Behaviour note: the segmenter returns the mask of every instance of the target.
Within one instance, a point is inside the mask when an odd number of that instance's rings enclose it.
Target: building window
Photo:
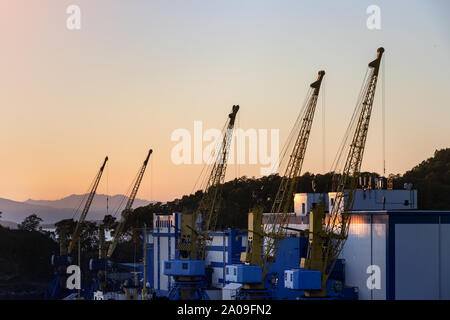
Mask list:
[[[233,275],[237,276],[236,275],[237,273],[237,269],[235,267],[233,270]]]
[[[330,199],[331,203],[331,207],[335,206],[334,205],[334,198],[332,198]]]
[[[302,214],[305,214],[305,203],[302,203]]]
[[[165,268],[166,270],[171,269],[171,263],[170,262],[166,262],[165,264]]]
[[[188,264],[186,263],[182,263],[182,268],[183,270],[187,270],[188,268]]]
[[[229,275],[229,268],[227,266],[226,271],[226,275]]]

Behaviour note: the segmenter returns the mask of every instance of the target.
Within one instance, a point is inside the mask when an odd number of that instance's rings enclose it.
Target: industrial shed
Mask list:
[[[359,287],[359,299],[363,300],[396,299],[450,299],[450,211],[402,210],[385,210],[383,211],[356,211],[352,213],[352,219],[348,238],[341,256],[345,261],[346,285]],[[367,268],[373,265],[378,266],[381,279],[378,288],[373,288],[374,280],[370,278],[375,272]]]

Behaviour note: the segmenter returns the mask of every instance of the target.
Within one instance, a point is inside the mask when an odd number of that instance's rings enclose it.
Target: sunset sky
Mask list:
[[[202,120],[204,128],[222,128],[233,104],[240,104],[237,125],[243,129],[279,129],[281,148],[300,109],[310,83],[316,79],[318,70],[325,70],[326,74],[302,172],[323,173],[322,134],[322,98],[325,97],[326,140],[325,171],[329,170],[353,111],[367,65],[376,55],[376,48],[385,47],[386,173],[402,173],[431,156],[436,149],[450,147],[450,18],[450,1],[368,1],[226,0],[146,0],[69,0],[0,0],[0,155],[0,197],[20,201],[30,198],[51,200],[85,192],[107,154],[109,159],[98,193],[125,194],[150,148],[154,150],[138,198],[167,201],[191,192],[203,164],[175,165],[171,159],[171,150],[176,144],[171,138],[172,131],[183,128],[193,132],[194,120]],[[381,80],[380,76],[362,170],[382,172]],[[229,165],[226,181],[243,175],[260,176],[260,165]],[[66,7],[76,3],[81,9],[81,30],[68,30]],[[368,30],[366,8],[373,3],[381,8],[381,30]]]

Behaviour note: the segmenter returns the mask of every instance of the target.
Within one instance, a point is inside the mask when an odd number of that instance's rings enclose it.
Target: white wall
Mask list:
[[[304,216],[305,215],[312,210],[312,204],[314,203],[319,204],[323,197],[325,201],[326,209],[327,211],[328,209],[328,197],[326,193],[297,193],[294,197],[294,211],[295,215],[300,215]],[[303,205],[305,209],[305,212],[303,212]]]
[[[379,189],[363,190],[359,189],[355,191],[354,197],[355,197],[353,208],[353,211],[364,210],[406,210],[417,209],[417,190],[393,190]],[[328,195],[330,204],[332,200],[336,198],[336,192],[330,192]],[[383,196],[385,199],[385,203],[383,206]],[[404,205],[406,200],[409,205]]]

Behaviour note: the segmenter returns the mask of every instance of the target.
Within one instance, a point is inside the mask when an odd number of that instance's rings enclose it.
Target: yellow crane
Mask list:
[[[211,169],[208,179],[204,188],[202,198],[196,211],[191,215],[183,215],[182,220],[181,242],[178,245],[177,249],[185,251],[187,259],[198,260],[204,260],[206,256],[206,251],[207,243],[210,239],[209,232],[215,230],[217,222],[221,200],[220,195],[222,185],[224,182],[227,166],[227,161],[232,140],[234,127],[237,113],[239,109],[239,105],[233,105],[232,111],[228,116],[222,140]],[[199,229],[196,224],[201,216],[202,225]]]
[[[302,117],[302,122],[292,151],[273,204],[269,218],[270,230],[265,230],[268,234],[265,244],[263,263],[263,277],[265,276],[273,260],[280,248],[277,244],[279,240],[285,238],[287,231],[286,227],[288,222],[289,217],[293,211],[293,199],[296,192],[307,147],[321,85],[325,71],[319,71],[317,80],[310,85],[310,90],[307,101],[306,108]]]
[[[310,214],[309,243],[308,254],[303,266],[307,270],[321,271],[321,290],[305,290],[306,296],[315,297],[326,297],[326,283],[343,248],[348,236],[355,191],[357,187],[368,131],[381,60],[384,50],[378,47],[376,59],[368,64],[369,70],[365,79],[363,85],[352,120],[347,131],[349,133],[353,127],[355,128],[353,136],[343,169],[341,174],[337,176],[339,180],[336,196],[333,204],[330,203],[329,215],[325,214],[325,207],[323,203],[312,210]]]
[[[69,256],[72,252],[79,238],[82,226],[84,222],[89,210],[96,192],[97,188],[101,178],[107,161],[108,161],[108,157],[105,157],[104,161],[98,173],[95,178],[93,183],[89,194],[84,207],[71,238],[70,243],[68,247],[67,253]]]
[[[107,276],[107,272],[112,265],[111,259],[126,225],[128,218],[132,211],[132,207],[144,175],[147,166],[151,155],[153,151],[150,149],[142,165],[139,170],[137,175],[133,183],[133,187],[127,200],[125,207],[121,213],[121,218],[114,232],[113,238],[106,253],[105,248],[105,227],[100,225],[99,232],[99,244],[98,259],[94,258],[91,259],[89,265],[90,271],[97,272],[98,290],[104,291],[106,287]],[[133,291],[133,297],[136,298],[137,294],[137,288],[135,287]],[[131,298],[127,289],[126,294],[127,298]],[[136,281],[137,274],[135,274],[135,283]]]
[[[223,137],[216,154],[208,179],[204,188],[202,197],[198,209],[192,214],[183,213],[181,221],[181,236],[176,248],[180,254],[180,259],[164,261],[164,275],[173,276],[176,281],[169,294],[169,299],[180,300],[187,300],[206,299],[205,287],[206,269],[205,262],[208,244],[211,241],[210,232],[215,230],[219,212],[221,198],[220,195],[222,185],[224,182],[230,148],[232,140],[234,127],[237,113],[239,109],[239,105],[233,105],[232,112],[228,114],[228,118],[224,128]]]
[[[72,257],[70,256],[75,246],[79,240],[82,227],[88,213],[103,173],[108,157],[105,157],[104,161],[93,182],[90,188],[90,191],[79,219],[71,236],[70,243],[68,237],[71,227],[73,221],[68,219],[64,220],[57,224],[57,229],[60,245],[60,255],[52,255],[51,259],[51,263],[55,268],[55,272],[56,278],[49,288],[49,293],[47,297],[49,299],[57,299],[59,292],[65,288],[65,283],[67,276],[66,269],[72,262]],[[80,255],[77,259],[80,260]],[[81,201],[80,206],[81,208],[82,203]],[[70,245],[67,245],[68,241]]]
[[[253,290],[256,294],[255,298],[260,298],[258,291],[264,289],[264,279],[280,248],[280,240],[284,239],[287,235],[287,231],[286,227],[290,216],[293,211],[293,198],[296,191],[308,143],[321,85],[325,72],[323,70],[318,72],[318,79],[311,84],[306,99],[306,103],[302,109],[298,121],[300,125],[284,174],[282,178],[268,218],[268,222],[265,229],[262,228],[262,224],[263,208],[259,206],[255,207],[249,215],[249,224],[248,243],[246,252],[241,255],[241,259],[246,265],[257,266],[261,267],[261,273],[262,277],[259,283],[244,283],[244,289]]]
[[[121,218],[119,223],[115,230],[114,234],[113,239],[110,245],[109,245],[106,257],[109,259],[111,258],[118,243],[120,237],[122,233],[128,217],[132,210],[132,206],[136,197],[138,191],[142,180],[150,157],[153,151],[150,149],[145,160],[140,168],[137,176],[132,190],[129,196],[125,207],[121,214]]]

